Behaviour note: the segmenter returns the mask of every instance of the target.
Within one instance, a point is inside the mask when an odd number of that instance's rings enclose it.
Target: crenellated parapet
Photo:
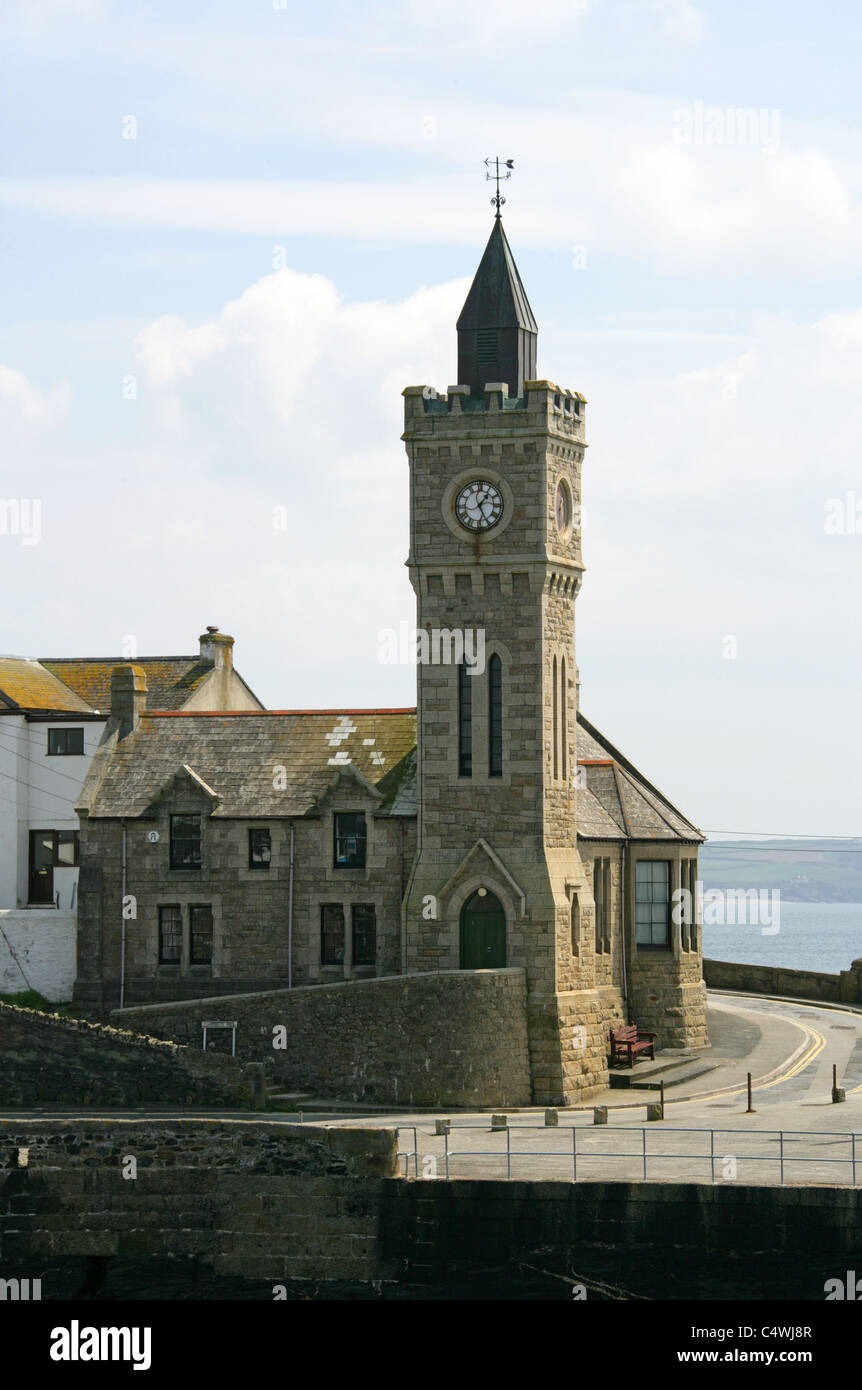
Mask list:
[[[580,393],[565,389],[548,380],[528,380],[525,384],[523,397],[509,397],[507,383],[487,382],[482,395],[471,395],[469,385],[454,385],[441,392],[430,386],[410,386],[405,389],[405,440],[424,434],[464,436],[473,427],[485,436],[490,429],[519,435],[532,432],[551,433],[578,443],[584,443],[586,398]],[[478,416],[473,426],[469,416]]]

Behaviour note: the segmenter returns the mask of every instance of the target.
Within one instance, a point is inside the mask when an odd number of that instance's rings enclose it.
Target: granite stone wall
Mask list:
[[[251,1106],[252,1100],[251,1082],[237,1062],[127,1031],[0,1003],[0,1106],[27,1106],[48,1103],[128,1106],[157,1103]]]
[[[493,971],[438,972],[152,1006],[125,1009],[113,1015],[122,1025],[200,1047],[202,1020],[237,1021],[237,1055],[244,1060],[266,1061],[274,1079],[290,1089],[308,1091],[320,1096],[397,1105],[479,1107],[526,1104],[531,1100],[527,1039],[525,971],[508,969]]]
[[[849,970],[833,974],[770,966],[703,959],[704,978],[709,988],[794,997],[831,1002],[862,1003],[862,959],[853,962]]]
[[[5,1278],[41,1276],[43,1300],[55,1297],[50,1269],[75,1257],[121,1276],[123,1267],[169,1259],[175,1271],[185,1268],[190,1291],[201,1265],[217,1274],[261,1281],[258,1297],[270,1299],[279,1280],[390,1281],[427,1288],[432,1296],[482,1297],[486,1287],[511,1284],[521,1261],[548,1271],[548,1292],[571,1301],[573,1273],[606,1281],[604,1294],[590,1283],[587,1299],[635,1291],[649,1298],[824,1298],[824,1280],[853,1268],[862,1209],[862,1188],[745,1186],[740,1184],[402,1179],[398,1174],[394,1131],[298,1125],[268,1121],[238,1123],[172,1120],[138,1122],[0,1120],[0,1264]]]
[[[393,1131],[358,1131],[262,1122],[251,1124],[193,1120],[125,1122],[88,1121],[26,1122],[0,1121],[0,1260],[5,1274],[30,1261],[82,1256],[113,1262],[166,1255],[203,1263],[218,1274],[267,1279],[369,1279],[396,1275],[395,1261],[387,1260],[379,1245],[383,1180],[396,1173],[396,1138]],[[52,1297],[48,1278],[42,1297]]]

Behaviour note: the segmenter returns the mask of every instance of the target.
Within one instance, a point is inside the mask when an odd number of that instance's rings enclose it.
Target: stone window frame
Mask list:
[[[203,827],[204,815],[199,811],[194,812],[169,812],[169,867],[172,872],[199,872],[203,866]],[[196,863],[175,863],[175,842],[174,823],[181,820],[196,820],[198,824],[198,835],[199,857]]]
[[[449,727],[452,732],[448,741],[446,771],[453,785],[493,789],[510,785],[512,772],[512,732],[511,687],[509,675],[512,669],[511,653],[506,643],[496,639],[486,645],[484,670],[479,674],[463,677],[472,683],[472,773],[470,777],[460,775],[459,740],[460,703],[459,698],[460,663],[439,667],[451,673],[448,682]],[[489,740],[489,667],[491,656],[500,657],[502,680],[502,772],[498,775],[490,775]]]
[[[248,859],[247,866],[248,870],[255,873],[267,872],[271,869],[272,861],[272,829],[268,826],[252,826],[247,828]],[[266,836],[267,857],[256,862],[254,858],[253,836]]]
[[[184,944],[184,926],[182,904],[178,903],[158,903],[157,908],[157,957],[159,966],[180,970],[182,965]],[[178,913],[178,937],[179,953],[174,957],[166,958],[164,954],[165,928],[164,914],[174,912]],[[172,927],[177,928],[175,922]]]
[[[360,903],[350,903],[350,938],[351,952],[350,965],[363,968],[376,967],[378,939],[377,924],[377,908],[375,903]],[[357,934],[357,925],[356,916],[359,911],[370,912],[372,924],[371,933],[372,946],[371,959],[358,960],[356,952]]]
[[[321,968],[334,967],[339,967],[343,969],[347,945],[347,935],[345,906],[343,902],[321,902],[319,904],[319,959]],[[341,945],[340,949],[341,959],[337,958],[338,952],[332,960],[327,959],[326,945],[327,941],[327,933],[325,927],[326,913],[332,909],[337,909],[340,914],[340,937]],[[335,936],[338,940],[338,934],[330,932],[329,937]]]
[[[188,903],[189,967],[198,967],[207,966],[212,968],[215,952],[215,918],[211,903]],[[195,929],[194,914],[205,910],[209,915],[209,927],[210,953],[207,959],[195,959]]]
[[[332,811],[332,856],[331,867],[339,873],[351,870],[366,873],[368,866],[368,822],[369,818],[367,809],[363,807],[359,809],[350,809],[344,808]],[[344,832],[339,836],[339,818],[348,816],[361,818],[362,826],[362,834],[355,837],[357,841],[361,841],[361,862],[349,863],[340,862],[338,855],[340,839],[346,838]]]
[[[656,847],[657,853],[642,853],[639,849],[634,858],[632,865],[631,895],[632,913],[631,919],[633,943],[636,951],[648,955],[677,956],[680,938],[673,921],[673,894],[678,885],[680,858],[678,848],[663,845]],[[668,865],[667,928],[664,942],[639,942],[637,935],[637,882],[639,865],[663,863]]]
[[[200,883],[190,884],[187,889],[170,884],[162,884],[164,896],[155,902],[155,978],[205,978],[217,975],[216,967],[221,967],[230,962],[230,951],[226,952],[220,944],[220,935],[223,925],[223,906],[221,893],[212,893]],[[191,958],[191,919],[190,910],[192,906],[209,906],[212,916],[212,957],[209,963],[193,962]],[[161,959],[161,910],[166,907],[179,909],[181,925],[181,956],[179,962],[166,962]],[[149,934],[151,928],[147,927],[148,940],[154,939]]]

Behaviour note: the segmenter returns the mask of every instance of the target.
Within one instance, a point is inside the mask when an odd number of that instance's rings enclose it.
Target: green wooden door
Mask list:
[[[487,890],[477,890],[462,907],[460,934],[460,964],[462,969],[502,968],[506,966],[506,922],[504,910],[496,896]]]

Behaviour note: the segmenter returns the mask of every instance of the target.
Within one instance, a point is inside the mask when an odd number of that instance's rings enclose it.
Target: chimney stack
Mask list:
[[[200,660],[211,663],[216,670],[221,669],[231,670],[233,666],[233,655],[234,637],[220,633],[218,627],[210,625],[205,633],[200,636]]]
[[[147,681],[143,668],[133,665],[122,665],[113,667],[111,685],[111,720],[117,722],[119,739],[123,739],[136,728],[146,706],[147,696]]]

